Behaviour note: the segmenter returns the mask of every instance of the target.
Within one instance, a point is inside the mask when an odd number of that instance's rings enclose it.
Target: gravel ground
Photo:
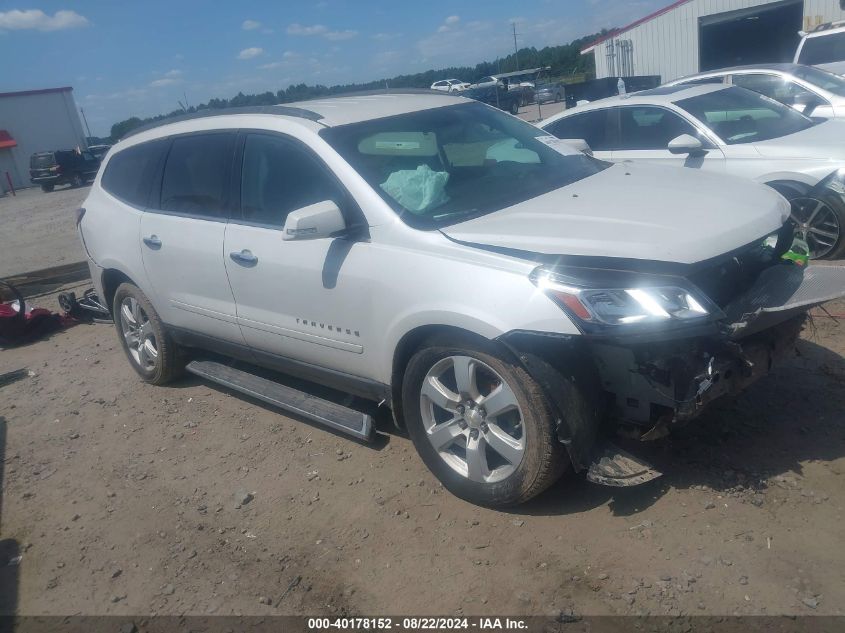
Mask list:
[[[85,255],[75,229],[75,210],[81,206],[90,188],[86,186],[77,189],[62,187],[50,193],[43,193],[40,188],[31,188],[18,191],[16,197],[9,194],[0,199],[0,278],[65,264],[85,261]]]
[[[425,469],[408,440],[382,421],[383,434],[375,446],[364,446],[190,378],[164,388],[142,384],[127,364],[111,325],[80,325],[38,343],[0,353],[0,373],[26,367],[33,375],[0,388],[0,458],[3,496],[0,535],[0,613],[41,614],[559,614],[842,614],[845,607],[845,552],[842,527],[845,502],[845,336],[841,327],[819,318],[799,343],[798,354],[736,401],[725,403],[669,438],[639,449],[667,475],[639,489],[609,489],[570,475],[532,503],[507,513],[474,507],[449,495]],[[845,302],[828,306],[832,313],[845,314]],[[53,308],[53,297],[35,302]]]

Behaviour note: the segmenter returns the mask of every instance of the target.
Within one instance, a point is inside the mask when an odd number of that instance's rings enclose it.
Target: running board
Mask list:
[[[587,475],[587,480],[593,483],[614,487],[626,487],[639,485],[660,477],[662,474],[645,462],[609,442],[607,442],[590,466]]]
[[[371,441],[373,433],[373,418],[368,414],[331,402],[253,374],[212,361],[192,361],[186,367],[187,371],[200,377],[247,395],[284,410],[301,416],[309,420],[364,441]]]

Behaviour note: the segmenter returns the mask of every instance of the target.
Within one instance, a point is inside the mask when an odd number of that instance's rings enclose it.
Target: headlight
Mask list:
[[[587,325],[592,324],[600,326],[624,326],[661,324],[676,325],[704,320],[720,310],[698,291],[678,278],[663,278],[615,273],[600,273],[589,281],[565,274],[556,273],[541,267],[534,271],[531,277],[536,286],[569,313]]]

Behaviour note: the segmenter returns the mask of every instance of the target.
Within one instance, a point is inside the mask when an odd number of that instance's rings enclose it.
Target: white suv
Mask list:
[[[808,65],[817,66],[830,72],[842,75],[845,74],[845,21],[839,21],[819,25],[809,32],[801,32],[802,39],[795,54],[794,63]]]
[[[430,86],[432,90],[451,93],[454,92],[461,92],[469,88],[469,84],[456,79],[448,79],[435,82]]]
[[[650,166],[613,165],[581,154],[517,118],[472,100],[428,93],[349,97],[286,106],[220,111],[141,131],[113,146],[80,213],[79,226],[96,289],[112,309],[119,338],[135,371],[147,382],[162,385],[184,369],[353,436],[370,439],[376,402],[388,405],[397,424],[406,428],[425,463],[450,491],[477,504],[499,505],[523,502],[548,487],[569,464],[597,482],[630,486],[660,474],[606,443],[606,429],[625,424],[647,439],[693,417],[713,398],[736,391],[761,374],[797,336],[809,306],[843,293],[842,269],[793,266],[780,259],[791,243],[787,202],[771,189],[735,178]],[[289,387],[255,366],[283,372],[362,398],[351,404]]]

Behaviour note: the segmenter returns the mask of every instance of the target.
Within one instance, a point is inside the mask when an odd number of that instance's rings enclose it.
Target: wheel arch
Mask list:
[[[102,298],[113,316],[113,306],[114,296],[117,289],[122,283],[131,283],[137,286],[138,284],[126,273],[116,268],[105,268],[102,273],[101,278],[101,285],[104,295]]]
[[[779,187],[785,188],[798,186],[809,189],[818,184],[819,180],[808,175],[795,172],[779,172],[765,175],[756,179],[759,182],[773,188],[782,194]]]
[[[421,347],[425,341],[440,335],[452,335],[459,338],[481,342],[487,345],[495,343],[495,339],[488,338],[476,332],[458,326],[442,324],[429,324],[416,327],[405,333],[399,340],[394,349],[391,368],[390,390],[391,394],[391,406],[396,427],[404,428],[404,419],[402,401],[402,387],[407,366],[411,358]],[[507,352],[505,345],[500,347]]]

